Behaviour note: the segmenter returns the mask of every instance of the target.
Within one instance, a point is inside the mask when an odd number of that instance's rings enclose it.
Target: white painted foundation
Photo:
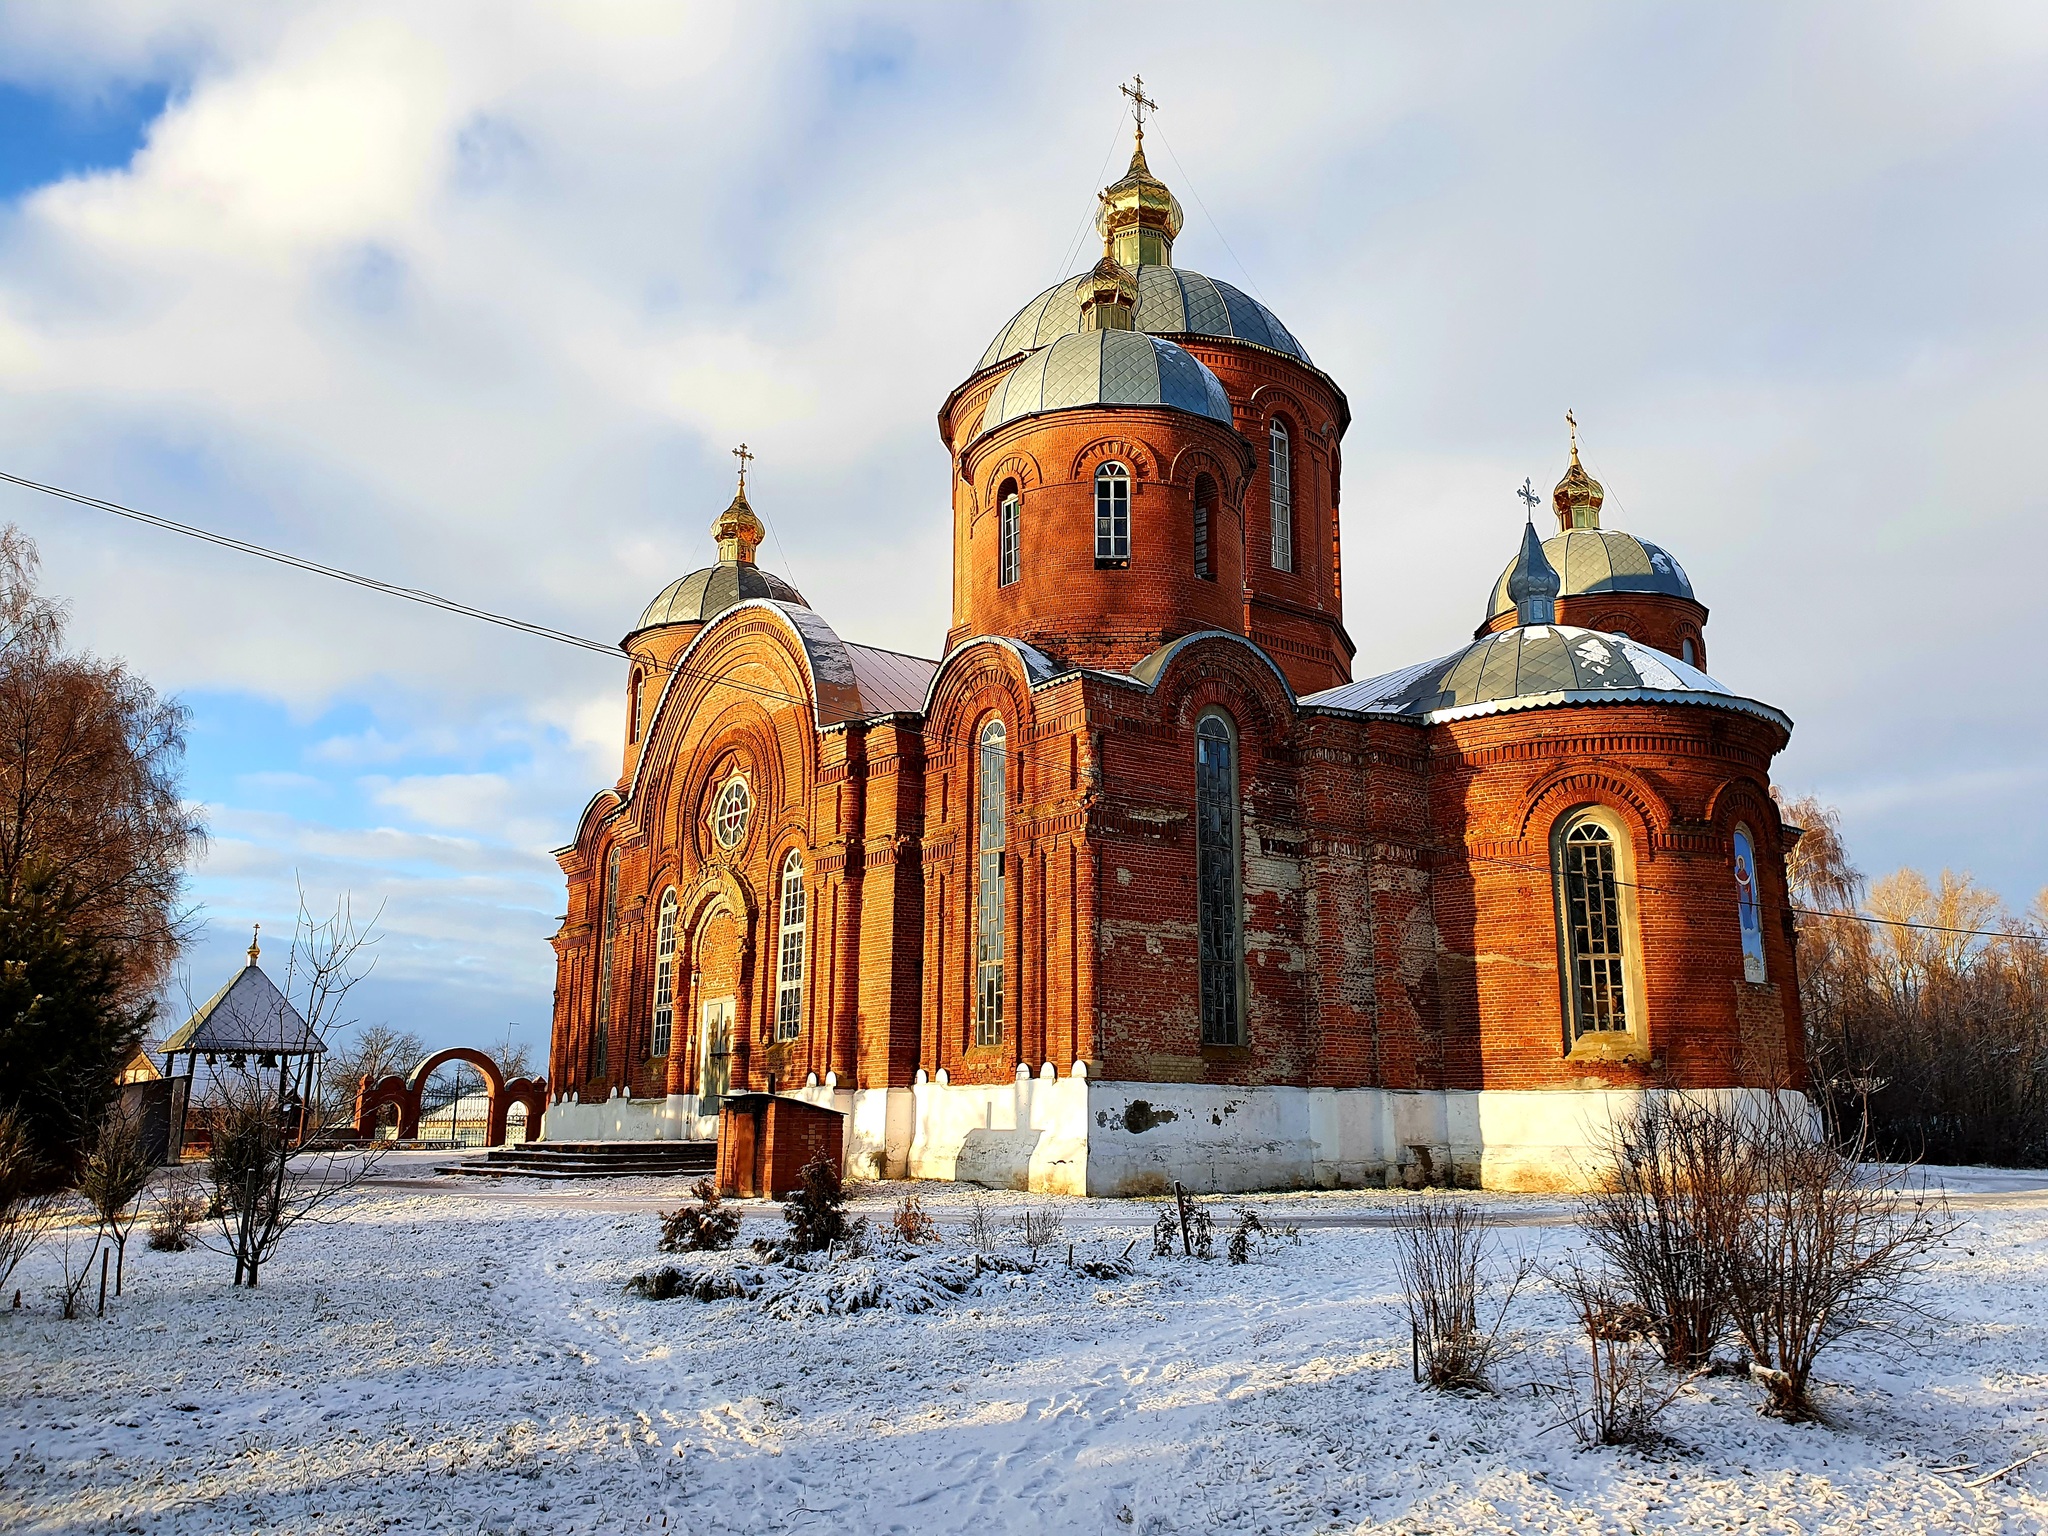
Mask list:
[[[1599,1149],[1609,1126],[1656,1090],[1414,1091],[1109,1082],[1043,1075],[996,1085],[953,1085],[941,1079],[897,1088],[851,1090],[818,1084],[790,1094],[847,1115],[847,1170],[853,1177],[937,1179],[1051,1193],[1128,1196],[1163,1193],[1177,1180],[1193,1192],[1443,1184],[1523,1191],[1579,1189],[1601,1177]],[[705,1139],[715,1135],[715,1118],[697,1115],[696,1095],[550,1105],[544,1128],[548,1141]],[[1763,1109],[1770,1090],[1728,1089],[1690,1096]],[[1812,1113],[1803,1095],[1787,1091],[1787,1106],[1802,1116]]]

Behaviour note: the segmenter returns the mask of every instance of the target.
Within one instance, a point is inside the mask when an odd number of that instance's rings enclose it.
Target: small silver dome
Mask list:
[[[1543,553],[1561,580],[1560,598],[1614,592],[1655,593],[1696,600],[1686,572],[1666,550],[1620,531],[1578,528],[1552,537],[1542,544]],[[1488,621],[1515,610],[1517,604],[1507,589],[1517,563],[1511,561],[1495,585],[1488,612]]]
[[[979,430],[984,434],[1007,422],[1048,411],[1095,405],[1167,406],[1232,424],[1232,411],[1226,391],[1212,372],[1179,346],[1133,330],[1092,330],[1062,337],[1018,363],[990,396]]]
[[[763,599],[791,603],[801,607],[810,606],[789,582],[749,561],[728,560],[683,576],[663,589],[646,608],[631,633],[668,624],[704,622],[744,601]]]
[[[1769,719],[1790,730],[1792,722],[1775,708],[1733,694],[1710,676],[1649,647],[1615,635],[1569,626],[1537,625],[1490,634],[1451,655],[1374,678],[1343,685],[1308,697],[1303,704],[1434,721],[1549,705],[1638,701],[1712,704]]]
[[[1271,311],[1233,286],[1184,269],[1150,263],[1136,268],[1137,288],[1135,323],[1140,331],[1164,335],[1195,335],[1237,339],[1278,351],[1311,365],[1307,352]],[[1093,269],[1051,287],[1022,308],[997,334],[977,365],[977,372],[1008,357],[1048,345],[1060,337],[1079,332]]]

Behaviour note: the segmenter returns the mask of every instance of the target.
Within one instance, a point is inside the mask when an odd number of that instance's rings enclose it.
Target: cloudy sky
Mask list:
[[[1095,190],[1129,151],[1116,82],[1138,69],[1162,105],[1149,145],[1190,214],[1179,260],[1262,296],[1351,396],[1344,513],[1348,614],[1361,676],[1449,650],[1469,634],[1520,530],[1514,486],[1558,478],[1570,406],[1614,524],[1670,546],[1710,607],[1713,671],[1799,722],[1780,782],[1837,802],[1866,869],[1967,867],[2020,908],[2048,881],[2048,698],[2039,628],[2048,551],[2048,283],[2048,8],[2032,5],[1079,6],[263,3],[11,0],[0,6],[0,468],[607,640],[669,579],[706,562],[738,439],[755,447],[754,500],[773,532],[763,552],[847,637],[936,656],[947,620],[947,466],[933,414],[1013,309],[1071,269]],[[560,878],[549,853],[619,763],[621,666],[289,572],[7,487],[0,511],[35,536],[82,645],[129,661],[191,705],[190,782],[214,835],[194,885],[207,925],[191,969],[202,994],[231,969],[251,921],[289,925],[294,884],[383,906],[381,958],[363,1010],[443,1043],[546,1034]]]

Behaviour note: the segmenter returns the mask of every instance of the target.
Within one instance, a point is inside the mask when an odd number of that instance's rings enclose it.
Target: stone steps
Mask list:
[[[715,1171],[716,1142],[647,1141],[643,1142],[547,1142],[515,1144],[489,1149],[484,1158],[436,1167],[438,1173],[471,1177],[502,1178],[512,1177],[561,1180],[633,1177],[701,1177]]]

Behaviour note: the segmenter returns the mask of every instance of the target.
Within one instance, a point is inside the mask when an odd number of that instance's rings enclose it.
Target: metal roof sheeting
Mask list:
[[[1134,318],[1139,331],[1160,335],[1200,335],[1240,340],[1281,352],[1313,366],[1304,348],[1268,308],[1231,285],[1185,269],[1155,264],[1136,267],[1137,301]],[[1000,329],[977,365],[977,372],[1009,357],[1049,345],[1062,336],[1081,333],[1082,309],[1093,279],[1093,268],[1040,293]]]
[[[1560,597],[1616,592],[1656,593],[1696,600],[1689,579],[1677,561],[1665,550],[1621,531],[1602,529],[1575,529],[1546,539],[1542,547],[1546,558],[1562,580]],[[1511,562],[1494,586],[1487,621],[1517,607],[1507,588],[1517,562]]]
[[[301,1015],[253,960],[225,985],[161,1046],[161,1054],[192,1052],[203,1054],[270,1053],[309,1055],[325,1054],[326,1048]]]
[[[1093,405],[1167,406],[1232,424],[1232,409],[1222,384],[1209,369],[1182,348],[1137,331],[1103,330],[1065,336],[1020,362],[989,398],[979,429],[984,434],[1010,421],[1046,412]]]

